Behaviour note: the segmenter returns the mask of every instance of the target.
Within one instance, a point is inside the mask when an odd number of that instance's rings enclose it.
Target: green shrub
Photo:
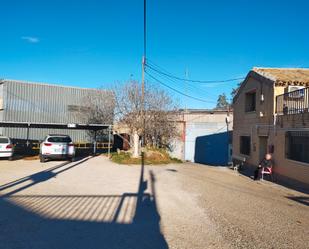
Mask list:
[[[144,160],[144,164],[147,165],[170,164],[168,163],[182,163],[182,161],[176,158],[171,158],[168,153],[168,152],[163,149],[151,148],[147,148],[145,153]],[[137,158],[133,158],[130,152],[121,152],[119,153],[112,153],[111,156],[111,160],[116,163],[121,164],[140,164],[143,162],[142,161],[141,157]]]

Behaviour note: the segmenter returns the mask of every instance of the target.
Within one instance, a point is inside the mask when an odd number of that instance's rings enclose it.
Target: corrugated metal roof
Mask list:
[[[8,83],[12,82],[14,83],[31,84],[47,86],[59,87],[75,89],[82,89],[98,91],[98,90],[103,91],[108,91],[108,90],[93,88],[88,88],[72,86],[68,86],[66,85],[55,83],[37,82],[21,80],[7,79],[0,79],[0,84],[3,83]]]

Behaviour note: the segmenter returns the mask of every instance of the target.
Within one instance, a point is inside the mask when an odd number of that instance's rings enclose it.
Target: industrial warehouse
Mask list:
[[[113,97],[110,91],[86,88],[70,87],[50,84],[12,80],[5,80],[0,80],[0,122],[23,122],[55,124],[75,124],[81,123],[86,124],[99,122],[98,117],[92,116],[92,109],[104,108],[104,112],[109,112],[108,119],[104,122],[112,123],[113,117],[113,107],[110,100]],[[88,143],[93,141],[93,136],[90,131],[84,130],[62,129],[57,129],[35,128],[31,129],[12,127],[0,127],[0,135],[7,136],[16,141],[26,141],[24,140],[38,141],[42,140],[47,134],[65,134],[70,136],[74,142]],[[97,141],[103,141],[107,137],[98,135],[96,138]]]

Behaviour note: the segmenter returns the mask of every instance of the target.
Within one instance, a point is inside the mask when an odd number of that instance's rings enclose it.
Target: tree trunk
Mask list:
[[[137,132],[135,131],[133,135],[133,157],[135,158],[139,157],[139,136]]]

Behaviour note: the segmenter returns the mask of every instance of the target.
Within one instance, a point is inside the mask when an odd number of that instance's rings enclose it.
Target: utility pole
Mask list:
[[[145,106],[145,56],[143,56],[142,61],[142,81],[141,92],[142,90],[141,97],[141,116],[143,124],[141,125],[143,126],[142,131],[142,147],[144,147],[145,143],[145,125],[146,121]]]
[[[186,118],[189,117],[185,115],[187,115],[187,100],[185,96],[184,98],[184,102],[185,104],[183,112],[183,157],[185,161],[186,159],[186,126],[187,128],[186,123]],[[188,79],[188,68],[186,68],[185,73],[185,79],[189,80]],[[184,89],[185,93],[187,89],[187,83],[188,82],[184,81]]]
[[[187,81],[189,77],[189,73],[188,68],[186,68],[185,73],[185,78]],[[185,80],[184,83],[184,90],[186,94],[187,90],[186,92],[187,89],[187,84],[188,84]],[[184,101],[185,99],[185,110],[187,113],[187,103],[186,105],[187,101],[185,96]]]
[[[228,105],[227,108],[227,115],[226,120],[227,128],[227,132],[229,132],[229,125],[231,121],[230,120],[230,105]]]
[[[144,49],[142,59],[142,87],[141,100],[142,104],[141,109],[141,115],[143,124],[142,133],[142,147],[146,146],[145,145],[145,125],[146,121],[145,106],[145,75],[146,57],[146,30],[147,32],[146,25],[146,0],[144,0],[144,35],[143,33],[144,39],[143,43]]]
[[[229,126],[231,122],[230,117],[230,105],[228,105],[227,108],[226,124],[227,126],[227,149],[228,151],[227,156],[228,162],[229,164],[230,154],[230,146],[229,141],[230,143],[229,139],[230,141],[229,136]]]

